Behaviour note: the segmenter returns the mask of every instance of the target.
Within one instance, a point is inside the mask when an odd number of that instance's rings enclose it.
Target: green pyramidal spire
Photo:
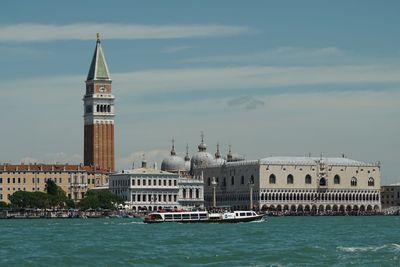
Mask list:
[[[92,60],[89,72],[87,77],[87,81],[92,80],[111,80],[106,62],[103,51],[102,50],[99,33],[98,35],[97,33],[97,39],[96,46]]]

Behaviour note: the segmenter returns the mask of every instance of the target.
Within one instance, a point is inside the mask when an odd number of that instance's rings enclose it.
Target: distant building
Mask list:
[[[400,207],[400,184],[395,184],[393,185],[382,186],[381,189],[381,204],[383,209],[385,209],[393,207]]]
[[[214,189],[217,206],[231,206],[237,209],[248,209],[251,204],[253,209],[283,212],[303,212],[307,213],[346,212],[350,213],[381,211],[380,192],[380,167],[378,162],[370,164],[345,158],[322,158],[304,157],[271,157],[258,160],[241,160],[234,162],[217,163],[213,160],[196,166],[193,170],[194,175],[203,175],[205,183],[204,187],[205,201],[205,207],[214,206]],[[252,193],[252,201],[249,200]]]
[[[148,168],[144,161],[141,168],[129,170],[124,170],[118,173],[110,175],[109,186],[110,191],[125,199],[125,204],[135,211],[151,211],[169,208],[174,209],[189,209],[203,207],[203,181],[201,176],[189,178],[181,176],[179,173],[172,173],[152,168]]]
[[[75,201],[80,201],[88,190],[97,186],[102,186],[108,183],[108,171],[102,171],[89,166],[63,164],[65,165],[55,164],[21,164],[19,165],[3,164],[0,167],[0,200],[9,203],[10,196],[17,191],[27,191],[31,192],[40,191],[45,191],[45,185],[47,180],[51,180],[53,181],[64,190],[69,198]]]
[[[84,164],[88,166],[95,166],[100,169],[108,170],[112,173],[115,169],[114,133],[114,101],[115,97],[112,94],[112,82],[101,45],[100,39],[98,35],[95,50],[86,82],[86,93],[83,98],[84,104]]]

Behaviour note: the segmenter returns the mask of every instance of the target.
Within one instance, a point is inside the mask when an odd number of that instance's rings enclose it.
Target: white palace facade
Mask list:
[[[227,161],[219,163],[210,161],[192,168],[193,175],[204,175],[204,198],[206,207],[217,206],[231,206],[237,209],[247,209],[251,206],[257,210],[286,213],[363,213],[381,211],[380,190],[380,163],[366,163],[342,157],[336,158],[322,157],[318,158],[312,157],[269,157],[258,160],[247,160],[231,162]]]

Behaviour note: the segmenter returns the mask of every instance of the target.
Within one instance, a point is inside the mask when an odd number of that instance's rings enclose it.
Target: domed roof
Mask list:
[[[162,161],[161,168],[162,171],[175,172],[177,172],[181,170],[185,170],[185,163],[184,159],[176,155],[175,149],[174,146],[174,140],[172,140],[172,148],[170,154],[170,156],[166,158]]]
[[[199,151],[195,154],[193,156],[191,160],[191,168],[202,167],[213,164],[214,160],[214,158],[211,154],[206,151],[207,147],[205,143],[204,142],[204,135],[202,132],[201,138],[202,138],[201,142],[198,146]]]

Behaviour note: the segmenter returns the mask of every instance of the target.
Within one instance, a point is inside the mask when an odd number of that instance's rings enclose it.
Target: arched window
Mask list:
[[[311,184],[312,183],[312,179],[310,175],[308,173],[305,177],[305,184]]]
[[[294,180],[294,178],[292,174],[289,174],[287,177],[287,184],[293,184]]]
[[[207,181],[208,186],[211,186],[211,179],[212,178],[208,177],[208,183]]]
[[[231,185],[234,185],[234,176],[232,176],[231,179]]]
[[[368,180],[368,186],[374,186],[374,178],[372,177],[371,176]]]
[[[199,197],[199,189],[196,189],[196,199],[200,198]]]
[[[181,197],[186,198],[186,189],[183,189],[182,194],[183,196]],[[165,201],[164,200],[164,202],[165,202]]]
[[[275,184],[276,182],[276,176],[273,174],[272,173],[269,177],[269,183],[271,184]]]
[[[326,186],[326,179],[325,178],[321,178],[319,182],[319,185],[322,186]]]
[[[244,184],[244,176],[241,176],[241,184]]]
[[[99,112],[99,105],[96,105],[96,111]]]
[[[339,175],[335,175],[334,178],[334,184],[340,184],[340,176]]]
[[[111,106],[109,104],[107,107],[107,112],[111,112]]]
[[[351,180],[351,186],[357,186],[357,178],[356,177],[352,177]]]
[[[223,180],[223,186],[226,186],[226,177],[224,177]]]

